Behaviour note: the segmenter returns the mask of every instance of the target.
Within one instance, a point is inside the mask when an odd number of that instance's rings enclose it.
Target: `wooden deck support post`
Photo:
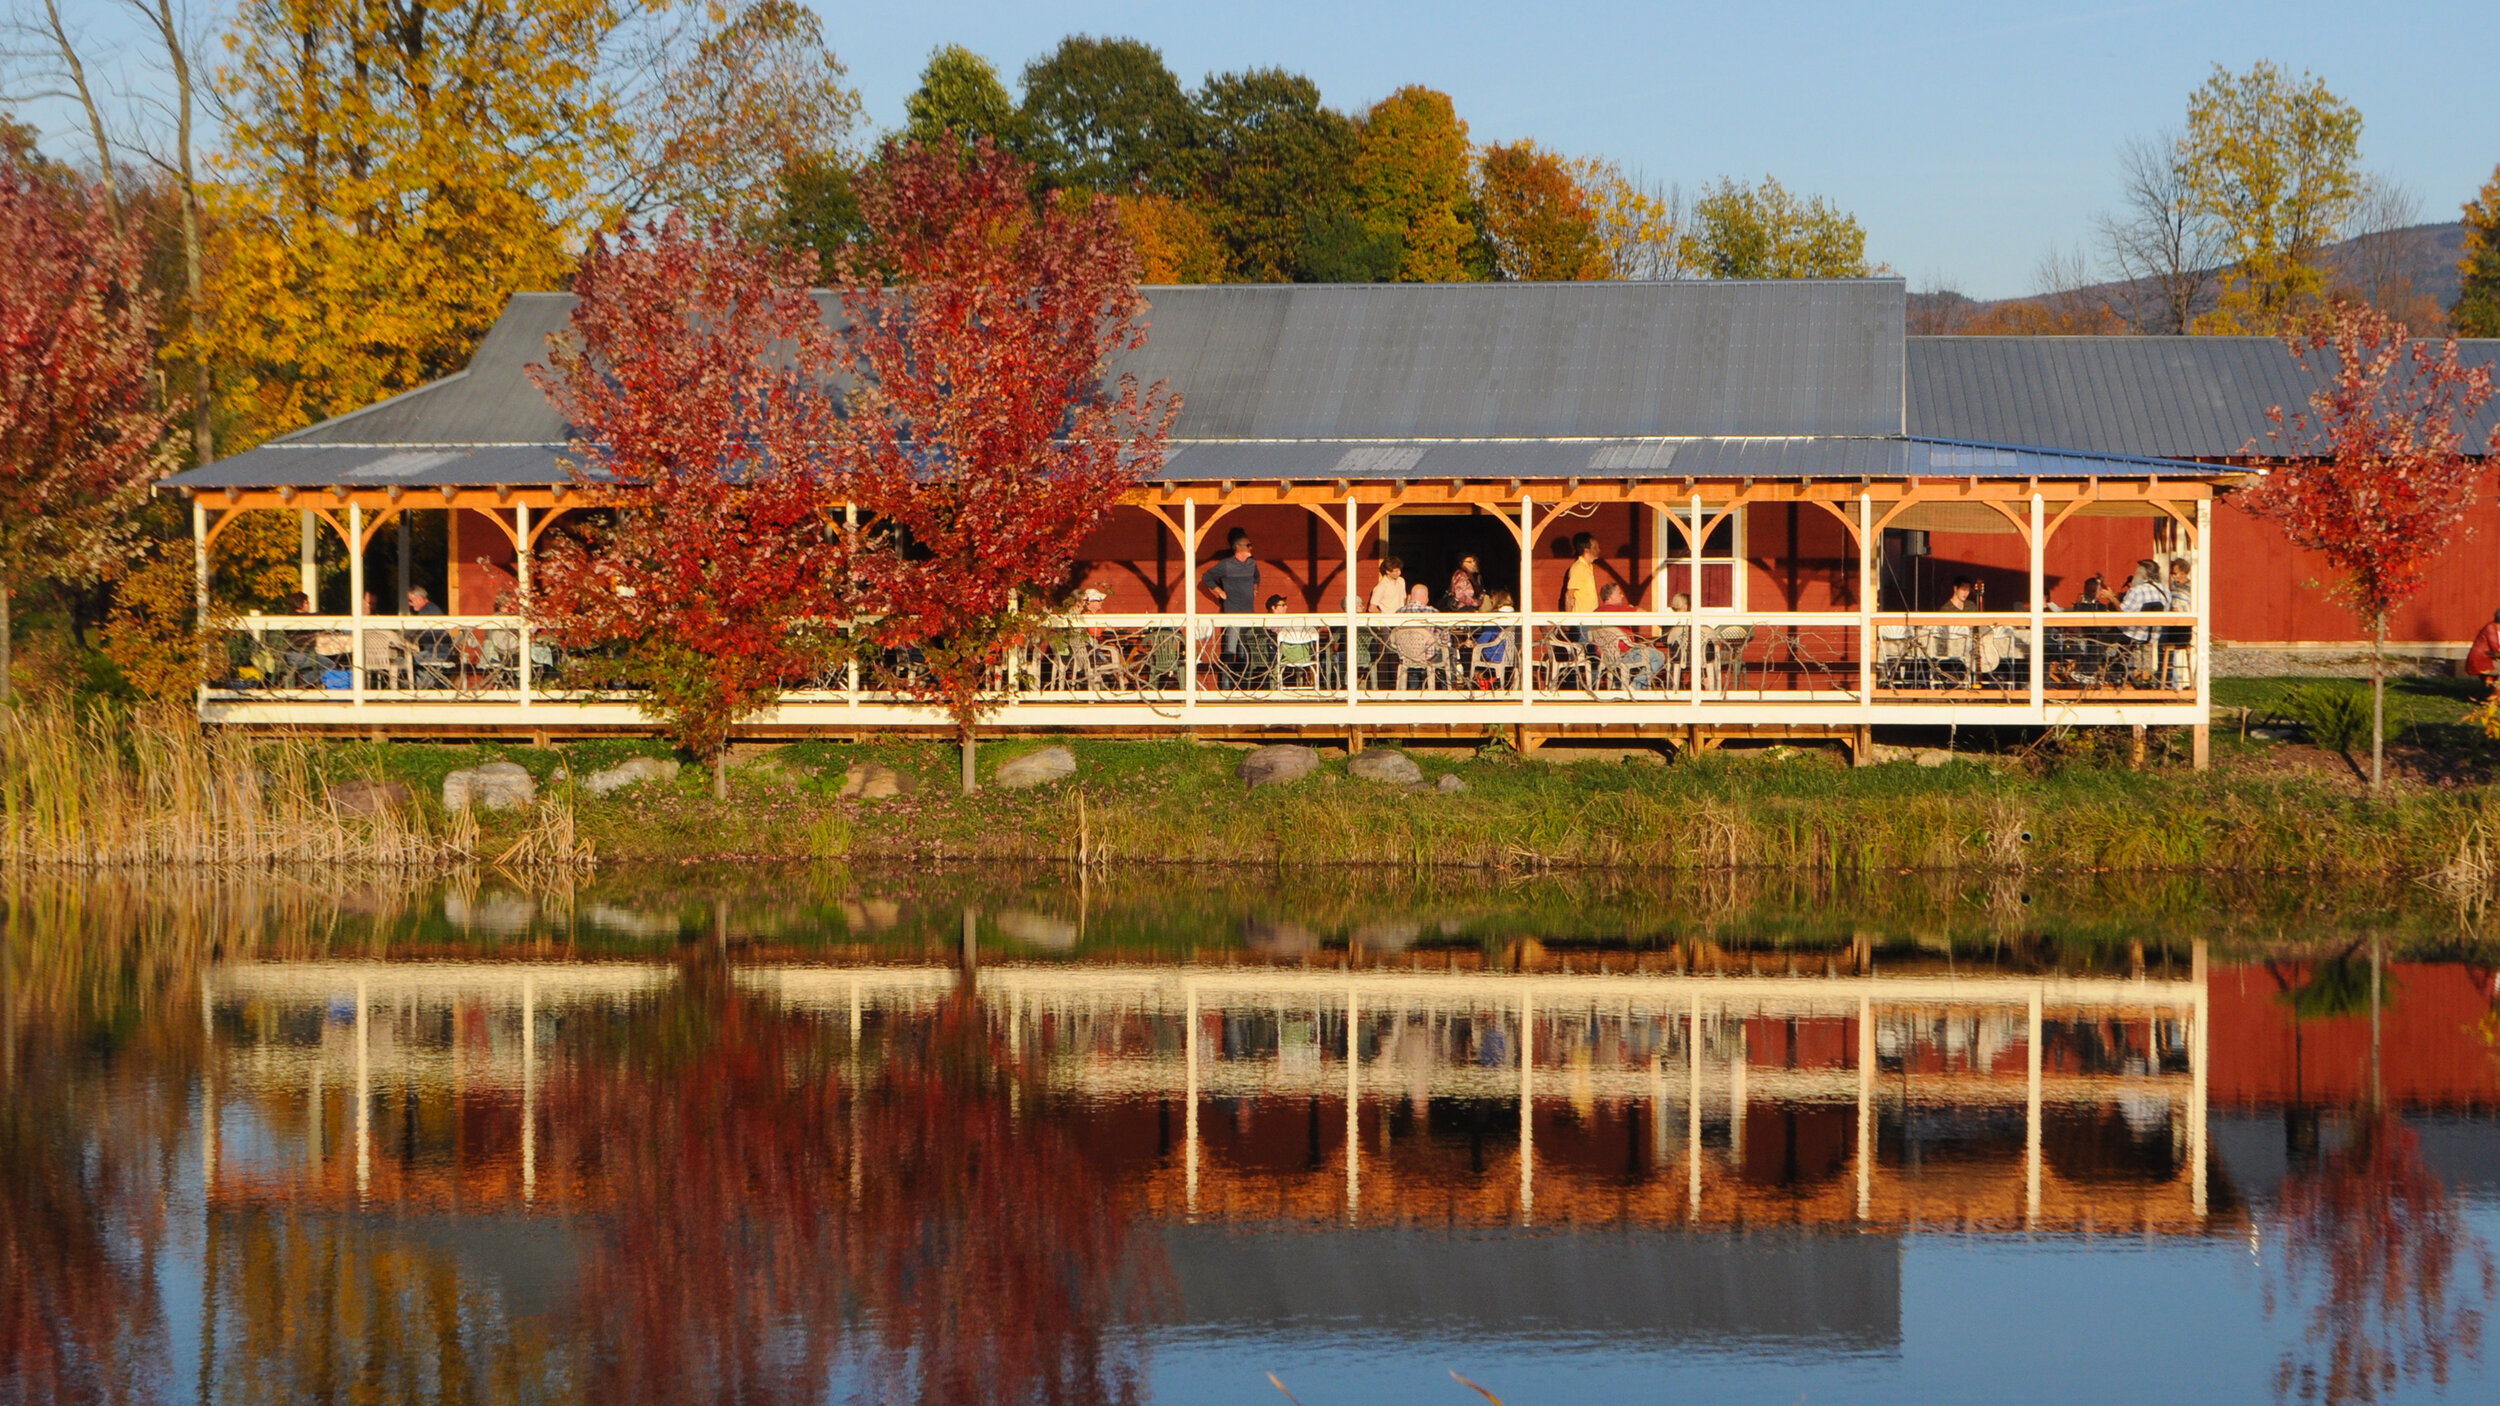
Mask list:
[[[1356,571],[1359,524],[1359,507],[1356,499],[1349,493],[1344,503],[1345,527],[1345,634],[1343,648],[1345,701],[1350,710],[1359,703],[1358,677],[1360,593]],[[1356,750],[1355,744],[1350,742],[1349,751]]]
[[[2045,693],[2047,658],[2045,643],[2045,508],[2043,496],[2036,491],[2030,495],[2029,514],[2029,605],[2030,615],[2028,637],[2029,663],[2029,702],[2035,721],[2046,722]]]

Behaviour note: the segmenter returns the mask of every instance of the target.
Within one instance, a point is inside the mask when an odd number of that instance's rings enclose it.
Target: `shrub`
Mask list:
[[[2355,743],[2369,735],[2371,724],[2369,704],[2361,690],[2340,684],[2316,683],[2295,688],[2283,698],[2277,710],[2282,718],[2301,727],[2316,746],[2348,754]]]

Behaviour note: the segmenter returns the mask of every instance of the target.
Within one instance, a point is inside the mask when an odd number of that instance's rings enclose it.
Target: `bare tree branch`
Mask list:
[[[2111,268],[2122,285],[2116,308],[2133,331],[2166,335],[2185,333],[2198,315],[2211,307],[2217,290],[2216,270],[2224,254],[2219,231],[2201,210],[2177,156],[2178,142],[2172,133],[2132,139],[2120,148],[2121,205],[2118,211],[2100,216],[2097,232]]]

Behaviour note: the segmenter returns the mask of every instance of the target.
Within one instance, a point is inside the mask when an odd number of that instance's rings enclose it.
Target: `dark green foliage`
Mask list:
[[[1233,266],[1251,281],[1341,281],[1311,272],[1307,265],[1308,232],[1315,217],[1334,223],[1347,206],[1346,180],[1357,150],[1358,134],[1354,121],[1321,105],[1319,89],[1308,77],[1272,68],[1210,76],[1197,96],[1206,193],[1214,207],[1217,231],[1229,245]],[[1387,267],[1394,270],[1396,254],[1392,250]],[[1331,268],[1344,266],[1341,252]]]
[[[1319,283],[1393,282],[1404,257],[1403,241],[1395,230],[1375,228],[1347,205],[1314,211],[1307,216],[1297,260],[1296,281]]]
[[[849,169],[828,154],[799,160],[784,168],[780,178],[781,224],[776,241],[788,247],[810,249],[817,254],[821,279],[829,285],[835,280],[838,256],[867,234]]]
[[[1020,113],[1029,126],[1027,153],[1048,185],[1120,193],[1141,189],[1174,196],[1188,195],[1197,183],[1197,113],[1157,49],[1135,39],[1076,36],[1065,38],[1053,53],[1028,65],[1023,74],[1024,99]]]

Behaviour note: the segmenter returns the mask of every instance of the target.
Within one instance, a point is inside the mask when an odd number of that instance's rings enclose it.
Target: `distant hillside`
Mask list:
[[[2464,227],[2460,222],[2424,225],[2343,241],[2325,251],[2337,285],[2362,292],[2424,331],[2454,303],[2460,293]],[[2142,290],[2129,282],[2103,282],[2055,294],[1979,301],[1950,290],[1909,294],[1910,330],[1914,333],[1947,333],[1974,329],[1975,324],[2006,324],[2010,313],[2047,310],[2080,322],[2080,310],[2131,307]],[[2018,330],[2094,330],[2088,327],[2025,326]]]

